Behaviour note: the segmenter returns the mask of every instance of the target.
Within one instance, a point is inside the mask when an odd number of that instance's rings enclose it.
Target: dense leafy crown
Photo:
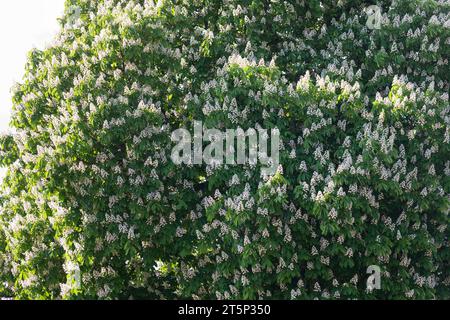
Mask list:
[[[159,0],[69,0],[59,35],[48,49],[30,52],[23,83],[14,88],[13,135],[0,137],[1,165],[8,168],[0,196],[0,296],[23,298],[226,298],[286,299],[449,298],[449,250],[450,136],[449,87],[450,3],[446,0],[405,0],[376,2],[383,12],[381,29],[367,28],[364,9],[370,2],[355,0],[271,0]],[[279,169],[272,177],[261,176],[261,166],[176,165],[170,160],[172,130],[182,127],[191,128],[195,119],[212,128],[279,128],[282,140]],[[367,267],[375,264],[381,268],[381,290],[366,291]]]

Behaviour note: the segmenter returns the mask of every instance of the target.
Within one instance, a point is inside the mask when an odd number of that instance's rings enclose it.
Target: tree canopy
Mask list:
[[[381,28],[368,28],[365,10],[371,2],[355,0],[290,0],[286,1],[234,0],[67,0],[61,29],[53,44],[44,50],[30,52],[23,81],[13,91],[14,112],[11,123],[15,133],[0,138],[0,164],[9,169],[0,191],[0,295],[19,298],[72,299],[158,298],[231,299],[449,299],[449,241],[450,141],[449,86],[450,5],[449,1],[415,0],[377,1],[382,14]],[[197,119],[208,128],[278,128],[281,134],[280,165],[275,175],[261,175],[261,165],[177,165],[170,160],[172,130],[191,127]],[[373,264],[381,268],[381,289],[366,290],[367,268]]]

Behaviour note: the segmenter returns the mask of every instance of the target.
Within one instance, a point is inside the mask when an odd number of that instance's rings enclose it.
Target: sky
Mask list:
[[[20,82],[23,75],[27,54],[32,48],[36,47],[42,49],[51,41],[58,29],[57,17],[62,15],[64,7],[64,0],[0,0],[0,40],[2,44],[2,49],[0,49],[0,131],[4,132],[8,126],[11,108],[11,99],[10,90],[15,82]]]
[[[10,90],[15,82],[20,82],[23,76],[27,53],[33,48],[43,49],[46,45],[50,43],[53,37],[57,33],[58,27],[57,17],[61,17],[64,9],[64,0],[0,0],[0,42],[2,45],[0,49],[0,133],[8,132],[8,125],[10,120],[11,108],[11,97]],[[0,167],[0,180],[5,172]]]

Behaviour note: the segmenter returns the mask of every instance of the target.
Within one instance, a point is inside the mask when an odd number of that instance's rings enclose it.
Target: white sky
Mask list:
[[[11,99],[10,90],[15,82],[21,82],[24,70],[27,54],[33,47],[43,49],[52,39],[58,29],[58,25],[57,18],[62,15],[64,8],[64,0],[0,0],[0,43],[2,44],[0,50],[0,132],[8,131],[11,109]],[[0,167],[0,181],[3,171]]]
[[[0,0],[0,42],[3,46],[0,50],[0,131],[4,132],[8,126],[11,107],[11,99],[10,90],[15,82],[20,82],[23,75],[27,54],[33,47],[43,49],[52,39],[58,29],[57,17],[62,15],[64,7],[64,0]]]

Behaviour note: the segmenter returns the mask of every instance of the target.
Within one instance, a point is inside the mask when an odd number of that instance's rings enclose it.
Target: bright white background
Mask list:
[[[23,75],[27,54],[34,47],[42,49],[51,42],[53,36],[57,33],[58,27],[57,17],[61,17],[64,9],[64,0],[0,0],[0,132],[7,132],[10,119],[11,107],[11,97],[10,90],[15,82],[20,82]],[[0,181],[3,172],[0,167]]]

